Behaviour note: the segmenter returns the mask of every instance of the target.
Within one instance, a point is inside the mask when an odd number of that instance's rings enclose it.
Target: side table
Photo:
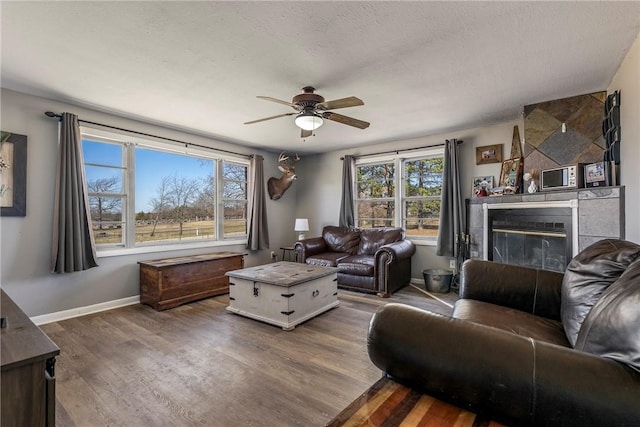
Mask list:
[[[282,250],[282,261],[288,261],[297,262],[297,255],[293,246],[287,246],[279,248]]]

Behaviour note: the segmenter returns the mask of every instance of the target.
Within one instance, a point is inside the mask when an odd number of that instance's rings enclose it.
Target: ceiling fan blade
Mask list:
[[[335,113],[331,112],[324,112],[322,115],[323,118],[334,121],[344,124],[362,129],[364,129],[370,126],[370,123],[365,121],[360,120],[350,117]]]
[[[309,130],[307,130],[301,129],[301,138],[304,138],[309,137],[313,135],[313,132]]]
[[[291,113],[287,113],[269,117],[264,118],[247,122],[243,123],[246,124],[251,124],[269,120],[281,117],[283,117],[293,115],[298,113],[293,112]]]
[[[364,105],[363,101],[356,97],[350,97],[328,101],[316,104],[316,108],[327,110],[337,109]]]
[[[295,107],[295,104],[290,103],[292,102],[285,101],[270,97],[266,96],[257,96],[257,98],[274,102],[289,106],[294,107]]]

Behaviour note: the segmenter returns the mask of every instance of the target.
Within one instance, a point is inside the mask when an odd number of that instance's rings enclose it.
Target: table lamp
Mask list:
[[[294,231],[300,232],[299,233],[298,240],[303,240],[305,237],[304,231],[309,231],[309,226],[308,219],[304,218],[296,218],[295,222]]]

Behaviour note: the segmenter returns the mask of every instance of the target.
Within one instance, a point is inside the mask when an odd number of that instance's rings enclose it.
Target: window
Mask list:
[[[120,135],[114,135],[92,129],[83,128],[83,151],[93,230],[98,249],[124,248],[245,238],[247,234],[248,162],[244,159],[222,157],[211,151],[188,148],[180,150],[176,146]]]
[[[435,240],[438,234],[444,159],[442,149],[434,149],[413,153],[411,158],[403,159],[398,155],[375,160],[364,158],[358,160],[356,166],[356,226],[361,228],[399,226],[403,227],[408,237],[427,240]]]
[[[396,222],[395,214],[396,198],[395,162],[385,162],[383,163],[376,163],[357,166],[357,178],[356,186],[357,190],[356,211],[356,226],[361,228],[380,227],[387,227],[394,226]]]
[[[442,186],[444,160],[441,155],[436,157],[428,157],[403,161],[404,183],[403,214],[402,223],[407,235],[415,237],[427,237],[436,238],[438,234]]]

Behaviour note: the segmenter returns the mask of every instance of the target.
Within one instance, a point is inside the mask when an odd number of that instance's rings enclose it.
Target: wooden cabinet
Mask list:
[[[235,252],[219,252],[209,254],[144,261],[139,262],[140,268],[140,297],[141,303],[149,305],[157,310],[165,310],[192,301],[229,292],[229,278],[224,274],[228,271],[244,268],[244,254]]]
[[[32,322],[29,318],[1,289],[0,313],[5,327],[0,330],[1,340],[1,390],[0,423],[1,427],[24,426],[55,426],[55,377],[54,372],[55,358],[60,352],[58,346]]]

